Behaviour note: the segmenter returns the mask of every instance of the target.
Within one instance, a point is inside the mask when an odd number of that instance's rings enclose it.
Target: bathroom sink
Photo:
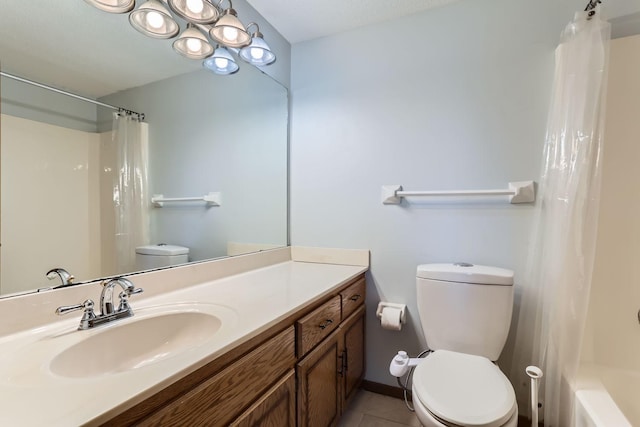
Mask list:
[[[213,313],[198,311],[172,311],[145,317],[128,319],[120,323],[117,321],[101,330],[95,329],[92,334],[59,352],[50,362],[49,369],[55,375],[71,378],[83,378],[118,373],[140,368],[184,353],[209,341],[219,333],[224,323],[221,317]]]

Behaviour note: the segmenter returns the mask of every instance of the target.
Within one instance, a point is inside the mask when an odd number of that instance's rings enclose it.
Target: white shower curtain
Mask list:
[[[556,50],[555,76],[543,155],[543,168],[538,195],[540,206],[533,230],[526,273],[522,276],[523,292],[521,298],[512,376],[519,380],[517,390],[526,390],[527,378],[523,372],[528,364],[538,364],[545,371],[542,385],[545,426],[564,427],[572,425],[573,399],[570,388],[578,367],[590,290],[596,241],[601,175],[601,163],[610,25],[601,18],[601,13],[598,9],[591,18],[587,12],[579,12],[562,33],[561,43]],[[527,397],[520,395],[520,402],[528,402]]]
[[[141,122],[136,115],[119,112],[114,114],[112,139],[116,152],[116,173],[114,177],[113,194],[113,199],[115,210],[115,222],[116,270],[117,274],[135,271],[135,247],[149,244],[149,207],[148,180],[148,138],[147,125]]]

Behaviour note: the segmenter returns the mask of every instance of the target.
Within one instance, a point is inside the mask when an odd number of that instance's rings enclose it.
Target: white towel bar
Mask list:
[[[509,196],[509,202],[513,204],[520,203],[530,203],[535,201],[535,190],[533,181],[522,181],[520,182],[509,182],[509,189],[473,190],[437,191],[407,191],[403,190],[401,185],[386,185],[382,187],[382,204],[400,204],[403,197],[428,196]]]
[[[206,195],[199,197],[193,197],[171,198],[166,198],[161,194],[154,194],[151,199],[152,204],[156,207],[163,207],[165,202],[187,202],[202,201],[206,202],[207,206],[221,206],[221,192],[211,192]]]

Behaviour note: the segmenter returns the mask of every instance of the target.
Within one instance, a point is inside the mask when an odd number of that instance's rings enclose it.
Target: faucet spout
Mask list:
[[[62,268],[53,268],[46,273],[46,277],[50,280],[55,280],[53,279],[59,278],[62,284],[57,287],[63,287],[71,285],[75,277],[69,273],[69,272]]]
[[[136,289],[131,281],[123,277],[119,277],[108,280],[104,283],[100,299],[101,315],[109,315],[117,312],[130,311],[131,309],[128,303],[128,297],[134,294],[140,293],[143,291],[140,287]],[[113,295],[113,291],[116,285],[118,285],[122,288],[122,292],[119,294],[120,302],[118,309],[114,309]]]

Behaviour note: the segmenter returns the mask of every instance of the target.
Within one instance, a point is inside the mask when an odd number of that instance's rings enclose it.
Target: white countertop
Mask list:
[[[91,330],[77,331],[80,315],[73,315],[70,319],[49,324],[0,338],[0,426],[67,426],[107,420],[148,397],[240,344],[249,340],[308,304],[320,299],[356,276],[366,271],[368,267],[288,261],[139,300],[134,295],[130,301],[135,315]],[[222,326],[213,339],[189,350],[138,368],[122,372],[79,378],[57,376],[50,371],[51,360],[64,349],[94,334],[99,334],[109,328],[155,315],[169,305],[182,304],[189,307],[189,303],[213,307],[223,320]]]

